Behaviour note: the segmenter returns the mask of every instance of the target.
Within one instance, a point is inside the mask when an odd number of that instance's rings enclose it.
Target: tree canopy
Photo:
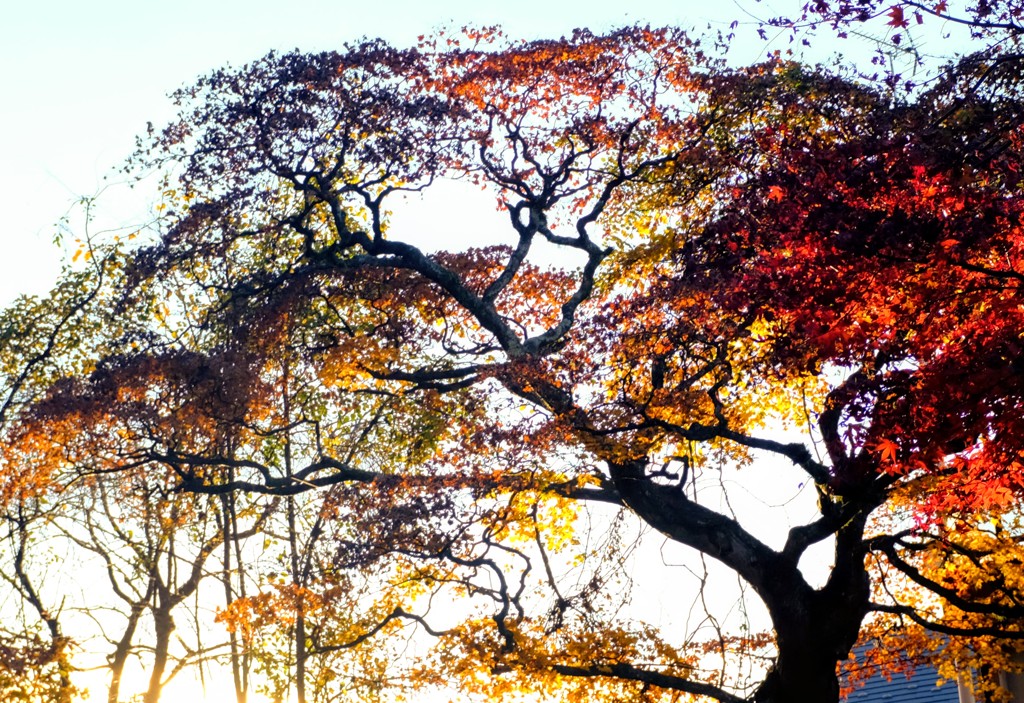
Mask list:
[[[6,667],[58,667],[45,681],[69,695],[67,635],[26,565],[26,548],[42,527],[97,555],[122,606],[124,634],[106,635],[119,662],[140,650],[137,623],[153,628],[151,701],[158,701],[165,674],[213,657],[229,661],[240,701],[253,681],[299,700],[390,699],[422,686],[458,689],[463,696],[821,702],[840,700],[839,667],[860,639],[873,663],[898,667],[890,654],[974,667],[986,691],[999,671],[1018,667],[1024,610],[1018,501],[1024,488],[1022,109],[1020,57],[992,46],[1016,46],[1019,12],[1004,12],[1004,40],[948,66],[932,83],[908,94],[778,58],[746,68],[727,68],[679,30],[638,28],[534,42],[507,41],[495,29],[429,37],[414,49],[372,40],[330,53],[275,53],[241,68],[222,68],[175,95],[180,118],[150,131],[130,163],[165,175],[160,216],[153,230],[123,241],[89,240],[50,299],[21,301],[5,313],[1,491],[15,576],[7,578],[45,632],[1,654]],[[471,243],[442,234],[464,216],[459,202],[443,201],[418,223],[396,227],[397,212],[452,180],[492,197],[505,229],[487,228]],[[219,591],[224,646],[172,651],[173,612],[195,594]],[[671,612],[661,622],[626,604],[661,585]],[[686,562],[682,568],[635,556],[645,541]],[[751,508],[750,494],[780,492],[793,506]],[[811,555],[828,551],[827,574],[812,576]],[[819,3],[839,26],[852,10]]]

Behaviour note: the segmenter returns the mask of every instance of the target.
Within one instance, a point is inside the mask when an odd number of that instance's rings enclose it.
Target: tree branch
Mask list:
[[[617,663],[609,665],[575,666],[558,664],[550,666],[554,671],[565,676],[614,678],[641,682],[662,688],[713,698],[723,703],[746,703],[746,699],[730,693],[716,686],[699,681],[695,681],[679,676],[643,669],[624,663]]]

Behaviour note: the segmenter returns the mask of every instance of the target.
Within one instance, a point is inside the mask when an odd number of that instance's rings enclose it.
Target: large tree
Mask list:
[[[243,68],[217,71],[178,95],[181,119],[145,139],[135,166],[165,170],[167,209],[159,240],[112,256],[118,295],[100,296],[94,315],[111,320],[91,359],[59,380],[44,378],[4,428],[5,488],[11,498],[113,472],[159,472],[185,493],[323,494],[303,545],[296,540],[296,506],[290,502],[288,563],[261,594],[235,601],[222,615],[237,634],[284,627],[301,676],[332,657],[302,694],[356,687],[364,694],[424,680],[476,692],[532,686],[557,698],[599,694],[673,700],[690,694],[725,701],[837,701],[837,669],[864,630],[886,645],[925,653],[931,632],[954,643],[941,651],[1008,667],[1023,637],[1024,594],[1014,567],[1021,531],[1014,503],[1022,489],[1021,190],[1021,101],[1018,64],[952,66],[932,89],[904,100],[821,70],[780,61],[726,70],[678,30],[632,29],[522,44],[485,32],[427,40],[415,50],[368,42],[332,53],[272,55]],[[732,623],[706,588],[700,622],[662,628],[622,609],[632,524],[646,525],[680,550],[709,560],[704,586],[725,568],[766,618]],[[466,243],[391,226],[396,211],[455,178],[494,198],[506,226]],[[742,494],[789,481],[816,497],[813,516],[784,509],[742,514]],[[408,666],[386,654],[412,627],[441,642]],[[430,233],[444,232],[464,215],[450,199],[430,211]],[[820,583],[808,575],[808,550],[827,546],[831,568]],[[793,525],[778,539],[769,528],[780,521]]]

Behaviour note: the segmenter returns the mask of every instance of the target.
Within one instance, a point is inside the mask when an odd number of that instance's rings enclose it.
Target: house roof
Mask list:
[[[869,679],[863,687],[857,689],[845,699],[846,703],[958,703],[959,697],[956,682],[948,682],[941,686],[937,686],[938,678],[937,672],[931,667],[923,666],[916,669],[909,679],[903,674],[896,674],[889,680],[879,673]]]

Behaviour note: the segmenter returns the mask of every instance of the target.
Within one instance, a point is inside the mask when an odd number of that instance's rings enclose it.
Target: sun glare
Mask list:
[[[212,671],[206,671],[205,682],[190,676],[185,672],[168,682],[162,691],[161,700],[176,703],[230,703],[235,701],[235,692],[232,684],[230,672],[214,667]],[[84,703],[105,703],[108,698],[109,676],[106,671],[80,672],[76,682],[87,692],[82,699]],[[140,700],[148,684],[148,672],[134,671],[125,673],[122,683],[122,700]],[[272,703],[270,699],[250,691],[247,698],[247,703]]]

